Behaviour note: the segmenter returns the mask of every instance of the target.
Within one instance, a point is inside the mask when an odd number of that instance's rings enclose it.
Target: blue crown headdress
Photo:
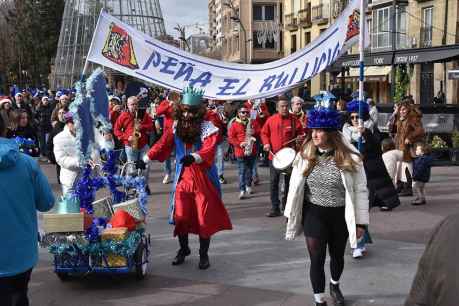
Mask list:
[[[314,108],[308,112],[308,128],[313,129],[327,129],[336,130],[340,129],[341,125],[341,117],[338,111],[336,111],[334,103],[336,99],[334,95],[328,92],[322,91],[320,94],[313,97],[316,101]]]
[[[197,106],[201,105],[202,101],[202,98],[204,94],[204,90],[202,89],[195,89],[191,86],[187,86],[183,91],[182,93],[182,97],[181,104],[192,106]]]
[[[361,105],[362,109],[363,120],[365,120],[369,115],[369,107],[368,103],[361,101],[355,100],[353,100],[346,105],[347,111],[349,114],[352,113],[359,113],[359,104]]]

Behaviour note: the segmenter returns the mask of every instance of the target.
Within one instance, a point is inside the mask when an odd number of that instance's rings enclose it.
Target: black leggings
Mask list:
[[[348,237],[348,233],[346,223],[344,217],[344,207],[336,208],[325,208],[310,204],[309,208],[305,209],[305,216],[304,220],[306,241],[311,263],[310,268],[310,277],[314,293],[316,294],[325,292],[325,275],[324,268],[326,256],[326,250],[328,245],[330,260],[330,266],[331,278],[335,281],[339,281],[344,268],[344,255]]]

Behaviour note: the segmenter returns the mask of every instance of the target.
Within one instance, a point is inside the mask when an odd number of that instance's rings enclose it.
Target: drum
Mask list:
[[[273,156],[272,164],[274,168],[286,174],[290,174],[292,169],[292,167],[291,167],[296,155],[296,151],[291,148],[287,147],[282,149],[275,154]]]

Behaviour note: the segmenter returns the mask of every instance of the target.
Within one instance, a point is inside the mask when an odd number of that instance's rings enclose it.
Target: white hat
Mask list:
[[[1,99],[0,100],[0,107],[4,105],[3,104],[7,103],[12,104],[12,101],[8,98],[3,98]]]
[[[22,93],[21,92],[17,92],[14,97],[15,97],[15,98],[19,96],[19,95],[22,96]]]
[[[121,99],[119,97],[112,95],[108,97],[110,102],[112,100],[118,100],[116,101],[121,102]]]
[[[49,100],[49,97],[47,96],[43,96],[41,99],[42,103],[45,99],[48,100]]]

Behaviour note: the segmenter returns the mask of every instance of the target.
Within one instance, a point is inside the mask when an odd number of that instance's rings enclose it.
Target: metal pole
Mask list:
[[[365,0],[360,0],[360,9],[359,32],[359,69],[360,67],[359,76],[359,127],[363,127],[363,114],[362,103],[360,103],[364,101],[364,48],[365,44],[364,40],[365,28],[365,17],[366,15]],[[362,135],[360,134],[358,145],[358,148],[361,153],[362,150]]]

